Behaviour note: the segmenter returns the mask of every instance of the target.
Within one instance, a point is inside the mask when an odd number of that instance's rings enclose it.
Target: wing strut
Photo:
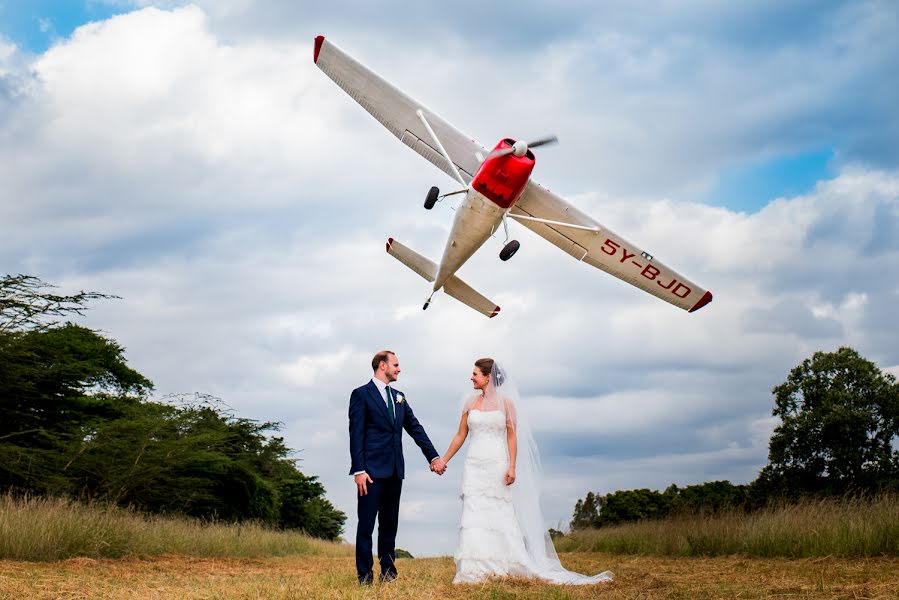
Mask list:
[[[447,161],[457,180],[465,187],[467,187],[466,183],[462,178],[456,166],[445,149],[424,115],[423,110],[419,109],[415,112],[422,122],[443,156]]]
[[[602,230],[598,227],[591,227],[556,221],[532,217],[509,212],[508,216],[515,219],[531,221],[547,224],[571,228],[580,230],[596,232],[600,232]]]

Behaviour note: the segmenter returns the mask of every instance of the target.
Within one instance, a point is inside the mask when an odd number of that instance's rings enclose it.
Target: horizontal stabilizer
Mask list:
[[[437,271],[437,265],[428,259],[422,256],[396,240],[389,238],[386,245],[387,251],[390,255],[396,258],[410,269],[418,274],[429,282],[434,282]]]
[[[444,291],[449,295],[484,315],[493,318],[499,313],[500,307],[469,286],[469,285],[454,275],[449,278],[443,287]]]
[[[484,315],[492,318],[499,313],[500,307],[485,297],[459,278],[453,274],[442,287],[447,294]],[[437,265],[391,237],[387,242],[386,247],[388,253],[429,282],[434,282],[437,271]]]

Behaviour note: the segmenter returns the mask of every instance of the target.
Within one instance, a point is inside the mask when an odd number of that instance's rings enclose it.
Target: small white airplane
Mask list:
[[[441,196],[437,186],[429,189],[424,206],[430,210],[440,198],[463,193],[440,263],[436,264],[390,237],[386,243],[387,252],[432,284],[432,290],[423,307],[427,309],[435,292],[442,288],[446,293],[488,317],[495,317],[501,309],[456,276],[457,271],[502,225],[505,233],[505,244],[499,256],[504,261],[512,257],[521,246],[517,240],[509,240],[507,218],[513,218],[572,256],[689,312],[694,312],[712,301],[712,294],[660,262],[651,255],[598,223],[564,200],[529,178],[536,162],[531,148],[555,142],[554,136],[527,143],[521,140],[503,139],[488,154],[485,148],[347,54],[323,36],[317,36],[314,43],[313,56],[315,64],[351,97],[400,140],[456,180],[462,188]]]

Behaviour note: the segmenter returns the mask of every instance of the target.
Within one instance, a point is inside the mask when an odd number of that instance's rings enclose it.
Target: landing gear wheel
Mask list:
[[[520,243],[516,240],[512,240],[504,246],[499,255],[499,256],[502,261],[506,261],[510,259],[518,251],[520,247]]]
[[[433,208],[436,203],[438,199],[439,191],[438,187],[434,186],[435,187],[431,187],[427,195],[424,203],[424,207],[429,210]]]

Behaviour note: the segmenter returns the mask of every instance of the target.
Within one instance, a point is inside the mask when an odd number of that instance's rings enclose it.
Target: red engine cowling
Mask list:
[[[485,160],[476,174],[471,184],[472,188],[485,196],[502,208],[509,208],[518,200],[528,181],[535,164],[534,155],[529,148],[524,155],[519,157],[511,153]],[[511,139],[504,139],[497,144],[494,150],[511,148],[515,141]]]

